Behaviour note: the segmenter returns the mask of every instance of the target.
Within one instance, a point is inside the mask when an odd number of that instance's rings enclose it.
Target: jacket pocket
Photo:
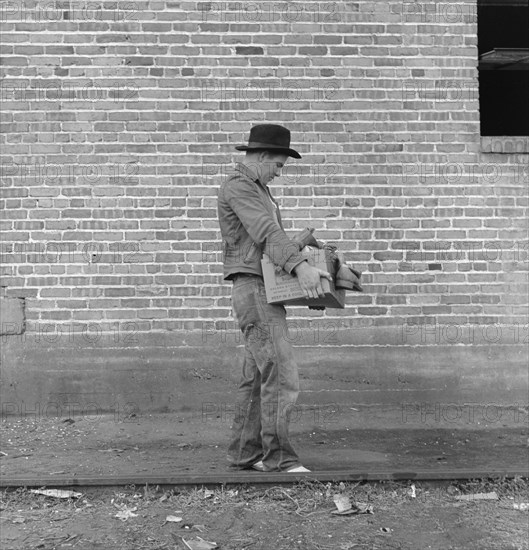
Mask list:
[[[247,264],[253,263],[261,259],[262,253],[261,248],[254,242],[253,241],[247,252],[243,260],[244,263]]]

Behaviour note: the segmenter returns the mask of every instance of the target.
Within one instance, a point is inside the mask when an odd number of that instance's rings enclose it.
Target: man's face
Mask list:
[[[289,156],[282,154],[277,154],[264,151],[260,156],[260,160],[258,168],[259,172],[258,176],[261,183],[268,184],[273,179],[280,176],[281,171]]]

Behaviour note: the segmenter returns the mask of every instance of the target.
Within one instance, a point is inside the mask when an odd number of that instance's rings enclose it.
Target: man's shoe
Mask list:
[[[304,473],[311,472],[311,471],[303,466],[300,465],[300,466],[290,468],[286,470],[286,472],[291,473]]]
[[[257,471],[264,472],[265,470],[264,464],[263,464],[262,460],[260,460],[252,465],[251,468]]]

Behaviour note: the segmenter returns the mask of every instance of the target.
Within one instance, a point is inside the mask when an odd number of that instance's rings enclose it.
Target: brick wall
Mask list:
[[[239,157],[233,146],[246,141],[250,125],[264,121],[288,125],[303,159],[291,162],[273,188],[289,231],[312,226],[320,239],[337,241],[349,260],[364,272],[365,293],[348,296],[346,309],[321,313],[292,307],[291,318],[300,327],[352,333],[350,328],[380,330],[369,342],[381,345],[390,330],[395,343],[425,344],[489,342],[518,343],[527,337],[527,154],[515,154],[520,140],[483,152],[479,133],[476,2],[436,3],[362,1],[312,2],[107,2],[10,0],[1,4],[3,52],[2,82],[2,296],[23,301],[25,333],[81,332],[92,343],[101,331],[115,336],[171,332],[174,343],[186,340],[186,335],[234,328],[230,314],[230,285],[222,283],[215,195],[228,166]],[[8,323],[3,332],[16,333],[20,328]]]

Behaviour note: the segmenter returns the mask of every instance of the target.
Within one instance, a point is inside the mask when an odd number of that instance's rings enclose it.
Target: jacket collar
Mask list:
[[[275,206],[278,219],[280,227],[283,228],[281,217],[279,210],[279,206],[276,200],[272,196],[268,187],[260,182],[256,175],[250,168],[245,165],[241,163],[236,163],[235,170],[247,177],[262,187],[266,191],[272,202]]]
[[[258,178],[257,178],[255,173],[248,167],[245,165],[241,163],[236,163],[235,168],[235,170],[241,173],[253,181],[257,183],[262,185]]]

